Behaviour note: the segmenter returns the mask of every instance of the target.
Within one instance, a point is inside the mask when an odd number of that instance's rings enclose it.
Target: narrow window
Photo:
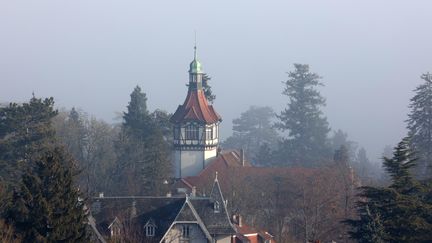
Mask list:
[[[185,127],[185,136],[187,140],[198,140],[199,135],[199,131],[198,127],[191,124],[190,124]]]
[[[207,127],[206,130],[206,139],[213,139],[213,131],[212,127]]]
[[[182,228],[182,238],[189,238],[190,236],[190,226],[188,225],[183,225]]]
[[[174,139],[178,140],[179,138],[180,140],[180,128],[178,127],[174,127]]]
[[[214,213],[219,213],[220,211],[220,205],[218,201],[215,201],[214,204]]]
[[[146,236],[151,237],[153,237],[155,234],[155,226],[151,225],[147,225],[145,228],[146,232]]]

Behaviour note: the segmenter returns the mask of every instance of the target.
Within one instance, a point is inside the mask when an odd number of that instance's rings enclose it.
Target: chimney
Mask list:
[[[234,213],[232,216],[232,222],[240,227],[242,227],[242,218],[240,214],[238,213]]]
[[[196,188],[197,187],[193,186],[191,192],[191,197],[196,197]]]
[[[244,148],[240,149],[240,157],[241,163],[244,168],[245,164],[245,160],[244,149],[242,149]]]
[[[102,192],[99,193],[99,198],[104,198],[104,193]]]

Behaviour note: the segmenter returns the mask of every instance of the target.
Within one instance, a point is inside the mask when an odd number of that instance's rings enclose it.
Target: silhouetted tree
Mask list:
[[[251,106],[247,111],[241,113],[240,117],[233,120],[233,135],[224,141],[223,146],[229,148],[244,149],[247,156],[252,162],[262,164],[270,164],[272,161],[258,161],[260,147],[265,144],[269,147],[275,147],[278,141],[278,135],[272,125],[272,121],[275,115],[273,110],[269,107],[261,107]],[[263,160],[263,157],[259,158]]]
[[[84,209],[84,202],[79,198],[80,194],[77,188],[73,186],[72,173],[72,159],[66,154],[62,148],[56,147],[57,148],[47,150],[39,159],[33,159],[34,169],[29,169],[23,174],[19,192],[15,191],[6,213],[6,217],[7,223],[14,226],[17,234],[23,238],[24,242],[83,242],[87,240],[86,225],[86,217]]]
[[[430,177],[432,169],[432,93],[432,75],[428,73],[421,76],[424,81],[424,83],[420,85],[414,90],[416,94],[412,99],[409,107],[411,110],[408,116],[407,125],[411,139],[411,144],[414,150],[416,151],[419,158],[416,170],[416,174],[422,178],[426,177]]]
[[[216,96],[217,95],[213,94],[211,87],[209,83],[211,79],[211,77],[207,74],[203,74],[202,81],[202,82],[204,93],[209,103],[210,102],[212,104],[216,98]]]
[[[54,145],[56,141],[55,136],[55,131],[51,125],[51,119],[58,114],[54,107],[54,102],[53,98],[49,98],[43,99],[32,97],[28,103],[19,104],[13,103],[6,107],[0,108],[0,165],[2,169],[0,171],[0,176],[7,185],[16,183],[19,179],[23,171],[32,166],[29,162],[32,156],[37,156],[46,149],[48,144]]]
[[[116,169],[114,171],[114,177],[113,186],[114,192],[132,195],[143,193],[147,195],[151,195],[158,192],[157,188],[153,186],[153,182],[148,182],[156,178],[169,178],[170,174],[165,168],[170,167],[170,159],[165,159],[170,157],[168,141],[171,135],[168,135],[168,115],[158,110],[152,113],[148,112],[146,103],[147,99],[145,93],[141,93],[141,89],[138,85],[131,94],[131,100],[123,117],[124,121],[121,128],[120,136],[116,143],[116,152],[118,160]],[[151,177],[142,175],[150,175],[152,170],[155,174]],[[157,154],[153,153],[157,150]]]
[[[432,205],[430,200],[427,195],[428,189],[411,175],[410,171],[415,165],[415,160],[412,150],[409,146],[409,141],[406,137],[398,145],[395,149],[393,154],[393,158],[385,158],[383,163],[386,171],[390,175],[391,183],[389,187],[362,187],[361,196],[362,200],[358,201],[357,206],[359,218],[354,220],[349,220],[345,221],[353,228],[350,233],[351,237],[362,242],[377,242],[371,239],[387,242],[430,242],[430,233],[432,230]]]
[[[288,79],[285,83],[283,94],[288,97],[288,106],[278,115],[279,121],[276,126],[283,131],[288,132],[288,137],[284,139],[281,149],[282,157],[287,158],[291,164],[310,166],[316,165],[320,161],[331,156],[327,135],[330,129],[327,121],[319,107],[325,106],[325,100],[320,94],[316,87],[323,85],[319,80],[322,78],[316,74],[309,71],[309,65],[294,64],[295,70],[288,73]]]

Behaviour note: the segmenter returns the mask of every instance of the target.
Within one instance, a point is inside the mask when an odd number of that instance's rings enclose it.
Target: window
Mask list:
[[[220,211],[220,205],[218,201],[215,201],[214,204],[214,213],[219,213]]]
[[[190,227],[189,225],[183,225],[182,228],[182,232],[181,232],[182,234],[182,238],[189,238],[190,236],[190,230],[191,232]]]
[[[199,131],[198,127],[193,125],[194,124],[190,124],[185,127],[185,138],[188,140],[198,140],[199,136]]]
[[[212,127],[206,127],[206,139],[213,139],[213,131]]]
[[[178,127],[174,127],[174,139],[180,139],[180,128]]]
[[[146,227],[145,225],[146,236],[151,237],[153,237],[155,234],[155,226],[153,225],[147,225]]]

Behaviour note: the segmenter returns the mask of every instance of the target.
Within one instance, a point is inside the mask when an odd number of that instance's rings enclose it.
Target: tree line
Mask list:
[[[279,240],[302,241],[320,239],[331,239],[335,235],[348,242],[348,236],[360,242],[427,242],[428,232],[431,232],[431,189],[430,178],[432,146],[432,98],[431,77],[428,73],[420,77],[425,81],[415,91],[415,95],[411,100],[407,123],[408,135],[383,161],[384,169],[387,173],[388,184],[361,186],[357,196],[352,170],[363,179],[377,170],[368,159],[365,150],[349,139],[345,132],[336,129],[330,137],[330,128],[324,113],[319,109],[326,104],[317,88],[322,85],[320,76],[310,71],[308,65],[295,64],[293,72],[289,72],[282,92],[287,98],[287,107],[278,114],[269,107],[252,107],[233,121],[233,135],[224,141],[223,146],[227,148],[244,148],[252,162],[258,166],[303,167],[320,169],[311,179],[305,176],[279,175],[259,183],[240,184],[232,181],[233,190],[227,195],[234,209],[252,215],[253,225],[273,228]],[[58,111],[54,107],[54,98],[43,99],[32,97],[28,102],[20,104],[12,103],[0,109],[0,214],[0,237],[8,242],[34,241],[41,242],[86,242],[90,237],[86,228],[86,216],[85,203],[88,198],[99,192],[115,195],[164,195],[171,180],[171,162],[172,128],[169,122],[170,114],[159,109],[148,111],[146,95],[138,85],[132,92],[120,124],[110,124],[92,117],[76,108]],[[209,86],[210,77],[206,76],[205,93],[212,103],[216,97]],[[267,209],[259,213],[253,213],[262,208]],[[268,200],[258,200],[263,196]]]

